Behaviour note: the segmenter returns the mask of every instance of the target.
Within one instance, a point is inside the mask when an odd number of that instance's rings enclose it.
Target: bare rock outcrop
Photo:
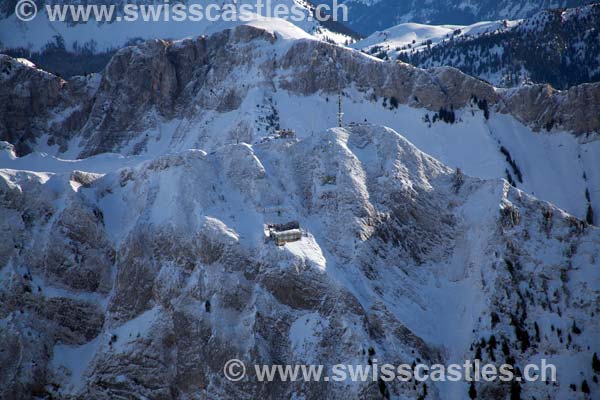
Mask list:
[[[525,86],[513,91],[508,91],[499,107],[500,111],[512,114],[520,120],[531,125],[537,129],[550,130],[557,127],[568,130],[578,135],[596,133],[600,130],[600,83],[592,83],[572,87],[564,91],[558,91],[548,85],[537,85]]]
[[[81,128],[87,117],[94,90],[94,81],[84,77],[75,77],[67,82],[61,78],[36,68],[31,63],[0,54],[0,137],[14,145],[17,154],[26,154],[32,150],[32,146],[41,136],[48,135],[52,136],[51,144],[55,143],[64,145],[64,141]],[[56,113],[63,113],[61,117],[57,118]]]
[[[71,172],[50,176],[2,170],[0,212],[12,221],[26,215],[22,224],[9,225],[6,237],[22,245],[2,255],[0,296],[0,385],[2,398],[26,399],[32,396],[83,399],[145,396],[152,399],[225,398],[380,398],[382,393],[409,398],[443,399],[443,389],[433,382],[304,382],[259,382],[252,369],[254,364],[325,364],[326,372],[334,364],[373,364],[452,363],[477,358],[490,362],[522,365],[544,354],[560,364],[562,358],[583,357],[594,343],[599,321],[588,316],[599,312],[596,261],[600,242],[598,230],[548,204],[537,201],[500,180],[479,180],[462,175],[460,188],[456,186],[456,172],[421,152],[391,129],[363,124],[332,130],[300,140],[270,139],[254,146],[231,144],[209,153],[193,150],[167,155],[100,176]],[[276,219],[300,221],[302,240],[280,247],[265,237],[263,225]],[[569,392],[568,372],[557,387],[534,381],[522,387],[523,395],[553,398]],[[225,362],[233,357],[245,361],[249,376],[241,382],[230,382],[222,375]],[[506,384],[479,382],[477,393],[502,393]],[[592,363],[580,363],[576,373],[591,377]],[[54,248],[38,252],[41,242]]]
[[[386,99],[395,105],[402,104],[433,111],[459,109],[467,105],[474,98],[485,101],[490,110],[509,114],[536,130],[558,128],[578,134],[592,134],[600,129],[598,114],[599,84],[580,85],[563,92],[541,85],[527,86],[509,91],[499,91],[483,81],[466,75],[454,68],[446,67],[424,70],[399,62],[382,62],[359,52],[314,40],[301,39],[283,46],[276,33],[250,26],[241,26],[208,36],[176,42],[155,40],[119,50],[100,76],[74,78],[66,81],[2,55],[3,81],[0,98],[4,107],[0,121],[0,137],[15,145],[19,154],[27,153],[41,137],[48,134],[48,145],[58,145],[60,151],[65,151],[71,139],[78,138],[82,157],[118,150],[128,143],[137,143],[132,152],[138,152],[146,146],[148,131],[160,131],[160,122],[176,119],[198,120],[214,112],[223,113],[237,111],[246,116],[251,110],[242,107],[250,89],[272,90],[279,87],[294,94],[306,96],[318,93],[336,94],[342,89],[355,86],[368,100]],[[253,83],[247,85],[240,81],[239,74],[250,74]],[[242,119],[237,125],[244,127],[250,122]],[[239,133],[244,138],[253,132]],[[177,132],[179,138],[186,132]]]

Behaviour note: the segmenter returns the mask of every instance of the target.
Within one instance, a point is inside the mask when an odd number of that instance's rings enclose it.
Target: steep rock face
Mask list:
[[[21,399],[36,394],[64,398],[101,399],[136,396],[158,399],[211,398],[380,398],[380,383],[325,382],[259,383],[251,371],[247,380],[235,384],[222,376],[223,365],[229,358],[241,358],[250,369],[252,364],[343,363],[366,364],[376,358],[379,363],[449,363],[474,358],[519,365],[543,356],[558,364],[559,384],[529,383],[520,386],[523,397],[565,398],[572,383],[592,382],[591,351],[596,348],[600,327],[594,315],[600,311],[597,260],[600,255],[600,232],[594,228],[497,180],[484,181],[462,176],[420,151],[391,129],[359,124],[300,139],[268,139],[257,145],[233,144],[208,153],[196,149],[164,156],[101,175],[82,173],[41,174],[2,170],[2,220],[23,221],[9,225],[5,239],[20,246],[3,249],[0,334],[3,338],[1,397]],[[383,385],[393,397],[447,399],[467,397],[468,386],[393,382]],[[298,220],[305,233],[300,241],[279,248],[264,237],[264,223]],[[64,256],[49,266],[39,254],[40,242],[56,248],[63,240]],[[487,398],[502,398],[510,389],[505,384],[479,383],[476,390]],[[97,278],[98,285],[79,285],[81,273]],[[57,275],[51,268],[59,264],[65,269]],[[599,393],[598,384],[591,383],[592,393]],[[71,257],[82,261],[70,265]]]
[[[242,128],[255,122],[245,116],[253,112],[254,93],[258,90],[266,91],[285,90],[292,95],[335,94],[342,88],[354,87],[359,90],[359,99],[387,99],[395,105],[402,104],[433,111],[459,109],[468,105],[472,98],[486,100],[492,110],[508,113],[537,130],[547,127],[552,118],[555,127],[578,134],[598,132],[598,85],[584,85],[565,92],[557,92],[538,86],[522,88],[507,95],[500,94],[487,84],[451,68],[442,68],[426,71],[400,63],[382,63],[356,52],[314,40],[291,40],[252,26],[242,26],[210,36],[178,42],[152,41],[118,51],[101,77],[73,78],[67,82],[41,71],[27,67],[8,57],[2,59],[5,67],[17,71],[4,74],[1,96],[5,99],[0,137],[16,145],[18,154],[28,153],[45,134],[50,136],[49,146],[57,145],[60,152],[69,151],[69,141],[77,139],[82,157],[109,151],[121,151],[125,145],[131,146],[133,152],[141,152],[149,141],[141,134],[153,129],[158,131],[163,120],[187,119],[189,124],[175,135],[182,138],[186,133],[183,129],[195,130],[203,128],[195,125],[200,120],[211,121],[215,112],[223,114],[234,111],[238,113],[239,125],[231,135],[240,137],[255,136],[252,128]],[[246,84],[240,84],[240,74],[247,75]]]
[[[376,63],[358,53],[335,47],[326,43],[305,41],[294,45],[285,55],[282,60],[282,68],[292,71],[282,85],[283,88],[305,94],[313,94],[321,90],[334,93],[341,88],[354,84],[360,91],[372,91],[373,95],[380,97],[395,97],[399,103],[437,111],[442,107],[464,107],[473,94],[494,104],[497,100],[497,96],[492,88],[481,81],[467,76],[454,69],[442,68],[432,73],[400,63]],[[310,54],[310,62],[306,63],[306,56]]]
[[[547,85],[538,85],[526,86],[507,95],[504,103],[500,106],[500,110],[515,115],[520,121],[530,121],[535,126],[549,131],[556,126],[568,126],[575,127],[574,133],[581,134],[596,132],[600,123],[599,111],[600,99],[600,83],[593,83],[573,87],[565,91],[558,91]]]
[[[2,345],[2,398],[25,398],[46,393],[45,384],[48,378],[46,368],[52,354],[51,348],[56,341],[69,345],[82,345],[97,337],[103,326],[105,317],[100,305],[78,296],[80,289],[94,291],[93,271],[89,271],[94,264],[98,253],[111,253],[111,246],[108,242],[86,243],[86,238],[95,235],[102,228],[96,219],[86,221],[90,216],[80,212],[79,217],[84,219],[70,225],[73,221],[64,215],[61,224],[56,214],[56,203],[60,202],[62,191],[59,182],[47,176],[2,169],[2,205],[1,210],[3,222],[11,227],[3,230],[2,272],[3,289],[0,294],[0,305]],[[45,291],[45,280],[53,282],[53,291]],[[108,261],[107,268],[112,269],[112,262]]]
[[[32,142],[39,133],[34,131],[36,123],[45,125],[45,118],[48,114],[48,110],[57,106],[60,100],[61,87],[65,84],[60,78],[30,68],[26,68],[18,61],[2,54],[0,59],[3,88],[1,98],[2,108],[0,126],[2,137],[16,145],[18,151],[24,153],[32,151],[27,142]],[[35,116],[41,114],[41,121],[34,121]]]
[[[89,114],[89,109],[96,84],[93,79],[82,77],[73,78],[68,82],[56,76],[36,68],[26,60],[16,59],[0,54],[0,80],[1,84],[0,95],[1,104],[0,115],[0,137],[14,145],[18,154],[25,154],[32,151],[32,145],[39,138],[45,135],[52,136],[51,142],[55,140],[60,141],[65,135],[72,136],[72,132],[81,129]],[[56,115],[56,112],[66,112],[64,117]],[[62,147],[63,153],[68,148]]]
[[[104,71],[87,124],[82,128],[82,134],[90,138],[82,154],[86,156],[115,150],[131,139],[131,132],[139,132],[156,125],[156,117],[151,112],[168,119],[191,115],[199,108],[224,112],[235,110],[240,107],[243,93],[238,94],[235,86],[227,87],[237,66],[249,68],[253,65],[253,57],[264,40],[272,43],[276,38],[266,31],[243,25],[233,31],[229,30],[211,36],[210,40],[202,37],[177,43],[159,40],[146,42],[139,47],[128,47],[118,52]]]

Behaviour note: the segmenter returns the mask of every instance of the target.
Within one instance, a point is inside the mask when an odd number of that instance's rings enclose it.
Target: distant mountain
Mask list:
[[[477,37],[504,28],[513,27],[521,22],[519,20],[515,21],[503,20],[502,21],[480,22],[470,25],[431,25],[415,23],[403,23],[382,31],[378,31],[367,37],[351,45],[351,47],[358,49],[382,59],[396,59],[401,54],[405,53],[422,52],[427,48],[439,44],[448,38],[456,38],[460,36],[471,37]]]
[[[403,24],[372,35],[353,46],[383,59],[397,59],[425,68],[445,65],[456,67],[468,74],[482,78],[497,86],[511,87],[525,83],[548,83],[560,89],[583,83],[600,81],[600,3],[565,10],[561,9],[542,11],[525,20],[478,23],[470,26],[433,26],[413,24]]]
[[[344,2],[349,7],[349,26],[356,31],[364,35],[368,35],[378,30],[383,30],[398,24],[408,22],[413,22],[429,24],[462,24],[466,25],[485,20],[516,19],[528,17],[544,9],[581,6],[589,3],[589,0],[528,0],[524,1],[506,0],[433,0],[426,1],[410,0],[405,1],[391,0],[348,0]],[[320,0],[324,2],[331,2],[331,0]]]
[[[115,21],[126,1],[122,0],[103,0],[82,2],[96,5],[103,4],[116,6],[112,22],[100,23],[93,21],[82,23],[50,21],[43,15],[45,3],[65,3],[59,0],[38,2],[38,15],[33,21],[23,22],[13,14],[16,1],[11,0],[0,5],[0,52],[15,57],[25,57],[44,69],[64,77],[68,77],[101,71],[118,49],[150,39],[181,39],[205,34],[209,35],[216,32],[239,25],[243,21],[227,21],[223,20],[211,21],[205,19],[198,21],[141,21]],[[299,9],[305,16],[302,20],[292,22],[301,29],[317,38],[333,43],[347,44],[353,41],[360,36],[343,24],[333,21],[321,22],[313,18],[315,6],[309,1],[301,0],[280,0],[266,4],[273,8],[282,4]],[[198,3],[205,7],[211,3],[223,4],[218,0],[184,0],[179,2],[190,4]],[[258,0],[241,0],[235,3],[239,6],[256,4]],[[162,4],[153,0],[138,0],[135,4]],[[264,7],[261,14],[268,15],[268,11]]]

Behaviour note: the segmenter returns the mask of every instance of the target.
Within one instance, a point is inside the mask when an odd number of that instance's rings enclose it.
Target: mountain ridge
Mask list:
[[[598,53],[598,33],[596,28],[600,22],[600,3],[580,8],[542,11],[527,19],[516,21],[500,21],[476,24],[471,26],[433,26],[404,24],[376,34],[352,46],[382,58],[397,59],[424,68],[446,65],[457,67],[466,73],[486,80],[497,86],[512,87],[530,83],[548,83],[558,88],[564,89],[579,84],[599,81],[600,77]],[[421,32],[419,37],[410,31]]]
[[[256,364],[314,362],[368,363],[372,355],[391,363],[448,363],[477,357],[488,363],[501,360],[520,367],[543,354],[560,367],[557,386],[541,383],[513,384],[477,383],[476,390],[482,397],[516,390],[524,396],[573,396],[569,385],[586,381],[597,391],[587,346],[594,346],[600,325],[588,315],[598,312],[598,272],[590,258],[598,257],[600,232],[549,204],[535,200],[501,180],[483,180],[462,176],[420,151],[391,129],[361,123],[300,139],[271,139],[255,145],[229,144],[212,152],[193,150],[164,155],[123,169],[110,163],[102,175],[83,172],[39,173],[0,169],[1,219],[11,224],[2,253],[1,317],[2,361],[12,378],[0,386],[17,398],[25,398],[32,392],[56,397],[101,399],[134,394],[155,398],[184,398],[194,393],[223,398],[287,397],[300,394],[313,398],[344,398],[350,393],[378,399],[382,387],[375,382],[326,384],[311,382],[259,384],[251,375],[242,387],[222,378],[223,363],[232,356]],[[468,394],[468,384],[417,384],[395,381],[382,385],[392,395],[418,399],[425,391],[433,399],[462,398]],[[279,247],[264,239],[263,223],[297,218],[305,234],[300,241]],[[17,339],[25,334],[32,339],[23,345]],[[21,365],[12,357],[17,349],[21,354]],[[308,331],[298,332],[297,324],[307,325]]]
[[[294,50],[281,45],[281,69],[292,71],[303,79],[298,79],[304,86],[300,87],[297,82],[281,80],[282,88],[308,95],[322,89],[335,94],[338,86],[346,81],[362,87],[372,89],[377,97],[394,98],[396,103],[425,108],[431,111],[464,107],[475,98],[486,102],[488,108],[498,107],[499,112],[514,114],[521,122],[531,125],[535,130],[559,127],[578,135],[593,134],[600,130],[600,119],[594,118],[599,88],[599,83],[584,84],[561,92],[547,85],[531,85],[507,91],[500,91],[488,84],[449,67],[440,67],[429,72],[400,63],[384,63],[372,62],[358,53],[315,40],[302,41],[296,33],[291,34],[292,42],[260,27],[256,28],[250,24],[210,36],[176,42],[161,40],[148,41],[140,45],[124,48],[113,57],[103,74],[64,80],[3,55],[3,79],[13,85],[22,79],[20,75],[13,80],[13,68],[22,72],[24,67],[29,70],[26,75],[38,76],[38,85],[48,93],[37,93],[37,101],[46,104],[33,105],[42,112],[44,107],[52,107],[61,102],[61,96],[81,95],[80,101],[89,96],[117,90],[126,93],[120,86],[128,84],[142,86],[141,82],[135,82],[134,68],[129,63],[143,63],[149,75],[160,74],[160,80],[155,79],[150,87],[164,87],[154,95],[148,92],[149,100],[157,105],[160,112],[167,117],[186,89],[177,82],[183,80],[186,86],[192,70],[177,70],[177,59],[181,58],[182,65],[189,69],[188,57],[192,56],[194,61],[208,63],[206,44],[212,44],[208,50],[221,52],[221,44],[230,41],[235,45],[264,40],[272,45],[276,43],[293,43]],[[312,51],[324,53],[324,62],[313,58],[309,70],[317,69],[326,74],[322,82],[317,83],[306,75],[306,68],[298,62],[301,57]],[[377,79],[384,83],[378,87],[372,79],[359,76],[356,72],[357,66],[366,65],[376,73]],[[338,71],[328,67],[328,61],[335,59],[341,69],[349,71],[342,77]],[[208,105],[222,111],[238,106],[220,102]],[[15,137],[8,140],[15,143],[24,143],[23,137]],[[88,82],[96,82],[98,93],[88,91],[93,89]],[[210,54],[219,57],[232,57],[225,52]],[[241,59],[237,63],[246,64],[250,59]],[[382,78],[384,73],[394,78]],[[10,116],[10,110],[6,109],[5,116]],[[85,118],[94,118],[92,109],[91,114]],[[182,96],[184,101],[189,101],[189,97]],[[6,98],[11,88],[7,86]],[[61,107],[69,108],[68,102]],[[228,73],[226,68],[221,73]]]
[[[381,123],[403,131],[412,141],[438,158],[473,175],[486,178],[504,177],[528,192],[555,203],[582,218],[597,205],[597,194],[594,190],[600,179],[594,171],[598,142],[595,138],[600,121],[594,108],[598,103],[598,84],[577,86],[567,91],[557,91],[548,86],[538,85],[503,91],[451,68],[439,68],[429,72],[401,63],[383,62],[360,53],[301,36],[285,24],[274,30],[246,25],[210,36],[176,42],[158,40],[123,49],[113,59],[103,74],[79,77],[66,81],[7,57],[2,57],[4,90],[0,90],[3,107],[0,138],[14,144],[19,156],[34,150],[65,158],[79,158],[107,152],[126,154],[159,154],[191,148],[213,149],[228,143],[256,143],[285,129],[291,129],[302,138],[337,124],[337,97],[341,89],[347,123],[368,121]],[[558,177],[569,190],[560,190],[552,181]],[[476,153],[465,150],[478,148]]]
[[[344,2],[349,8],[350,20],[348,24],[351,28],[366,36],[378,31],[384,30],[400,23],[413,22],[437,25],[448,24],[469,25],[481,21],[506,19],[510,20],[528,17],[541,10],[547,9],[570,8],[585,5],[588,1],[576,0],[539,0],[516,2],[508,0],[493,1],[489,0],[477,1],[435,0],[424,3],[416,0],[401,2],[390,0],[369,1],[361,0],[349,0]],[[330,4],[330,0],[323,1]]]

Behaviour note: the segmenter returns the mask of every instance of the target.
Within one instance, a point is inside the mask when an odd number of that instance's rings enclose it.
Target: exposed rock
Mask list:
[[[267,140],[252,147],[242,144],[226,146],[211,153],[189,151],[168,155],[98,177],[69,172],[42,179],[30,171],[3,176],[2,215],[31,213],[27,223],[10,225],[8,237],[21,238],[22,248],[5,255],[0,292],[0,352],[2,397],[22,399],[38,396],[95,399],[142,396],[154,399],[220,398],[288,398],[299,395],[312,399],[379,398],[382,390],[416,400],[427,390],[429,399],[442,399],[444,391],[435,383],[387,382],[383,387],[376,382],[258,382],[252,364],[370,364],[454,363],[480,356],[485,362],[523,364],[544,354],[559,365],[560,388],[538,382],[521,387],[525,396],[559,398],[568,391],[560,359],[581,356],[594,341],[599,321],[588,316],[599,313],[596,261],[600,247],[599,232],[546,203],[533,199],[500,180],[476,180],[465,175],[459,192],[455,188],[455,172],[417,149],[392,130],[366,125],[358,125],[345,129],[336,129],[298,141]],[[280,247],[264,238],[264,224],[278,216],[272,206],[284,213],[281,220],[298,220],[305,233],[300,241]],[[224,363],[234,357],[246,362],[248,379],[230,383],[222,374]],[[48,243],[46,252],[65,269],[48,271],[38,267],[37,243]],[[505,383],[488,383],[477,388],[478,393],[503,393]],[[321,178],[335,167],[335,192]],[[591,375],[592,363],[578,365],[578,373]],[[75,245],[82,249],[85,259],[72,261]],[[31,210],[45,204],[53,215]],[[575,320],[578,334],[565,337]],[[56,243],[67,240],[72,244],[65,250]],[[543,318],[564,333],[560,337]],[[74,178],[85,185],[73,190]],[[115,279],[98,278],[106,271]]]
[[[0,139],[14,143],[19,154],[26,154],[44,134],[50,134],[48,145],[59,145],[59,150],[65,152],[71,138],[81,138],[81,157],[117,150],[127,143],[137,142],[132,152],[141,152],[148,144],[148,138],[140,134],[150,131],[160,131],[160,121],[187,118],[193,122],[213,112],[225,113],[233,111],[248,113],[242,106],[251,88],[236,77],[240,70],[258,77],[258,87],[270,89],[280,87],[294,94],[307,95],[318,93],[337,94],[340,89],[354,86],[369,99],[393,99],[394,104],[403,104],[436,112],[442,109],[451,110],[463,108],[475,97],[488,103],[491,109],[510,114],[536,130],[557,127],[577,134],[594,133],[600,130],[598,111],[600,87],[597,83],[577,86],[562,93],[545,86],[526,86],[506,93],[498,92],[489,84],[448,67],[425,71],[400,62],[381,62],[359,52],[314,40],[298,40],[279,53],[281,39],[263,29],[245,25],[211,35],[177,42],[153,40],[118,51],[101,75],[86,78],[78,77],[66,81],[6,56],[2,56],[3,83],[0,95],[4,107],[0,124]],[[253,132],[248,126],[251,121],[237,121],[237,128],[232,127],[231,140],[248,141]]]
[[[547,85],[538,85],[524,86],[513,92],[509,92],[500,106],[500,111],[510,113],[520,120],[533,126],[538,130],[542,129],[549,130],[558,127],[569,130],[577,134],[597,133],[600,126],[600,83],[578,85],[563,91],[558,91]]]
[[[426,386],[409,382],[259,382],[251,370],[253,364],[367,364],[374,362],[448,364],[474,358],[520,365],[545,355],[559,364],[560,387],[533,382],[522,387],[523,397],[563,398],[570,394],[565,379],[572,373],[592,377],[592,363],[574,364],[596,344],[600,290],[598,286],[599,230],[498,180],[480,180],[463,175],[457,191],[455,170],[421,152],[392,129],[358,123],[324,132],[305,131],[297,138],[274,137],[280,121],[274,92],[303,100],[305,95],[336,96],[343,81],[344,101],[365,101],[387,111],[397,103],[433,111],[467,109],[476,118],[473,95],[533,126],[544,127],[551,117],[574,134],[597,130],[598,119],[561,118],[562,112],[580,116],[598,105],[595,85],[559,92],[532,86],[504,94],[451,68],[424,71],[399,63],[381,63],[362,54],[312,40],[292,40],[248,26],[182,42],[152,41],[118,51],[102,76],[65,81],[6,57],[0,60],[15,67],[1,76],[0,100],[15,96],[19,108],[38,97],[35,116],[7,106],[2,112],[2,133],[22,155],[48,133],[47,145],[85,157],[114,150],[120,153],[70,162],[44,155],[16,158],[12,147],[4,145],[1,154],[11,165],[34,166],[32,160],[43,159],[57,166],[54,173],[0,169],[0,323],[1,397],[20,399],[39,397],[95,399],[143,397],[155,399],[270,398],[379,398],[386,393],[393,397],[442,399],[445,392],[434,382]],[[265,236],[265,224],[298,221],[304,236],[280,248]],[[239,383],[227,381],[221,370],[230,358],[243,359],[250,373]],[[492,382],[478,393],[500,393],[507,385]],[[21,78],[44,93],[33,94]],[[87,166],[103,174],[85,173]],[[121,167],[99,168],[104,163]]]
[[[30,152],[34,143],[45,134],[52,134],[53,140],[59,142],[67,135],[82,128],[83,124],[89,113],[87,106],[93,95],[93,88],[88,86],[87,80],[83,78],[74,78],[68,82],[56,76],[26,64],[16,59],[0,54],[0,117],[0,138],[14,144],[17,154],[25,154]],[[70,113],[63,120],[54,122],[51,117],[54,111]]]

